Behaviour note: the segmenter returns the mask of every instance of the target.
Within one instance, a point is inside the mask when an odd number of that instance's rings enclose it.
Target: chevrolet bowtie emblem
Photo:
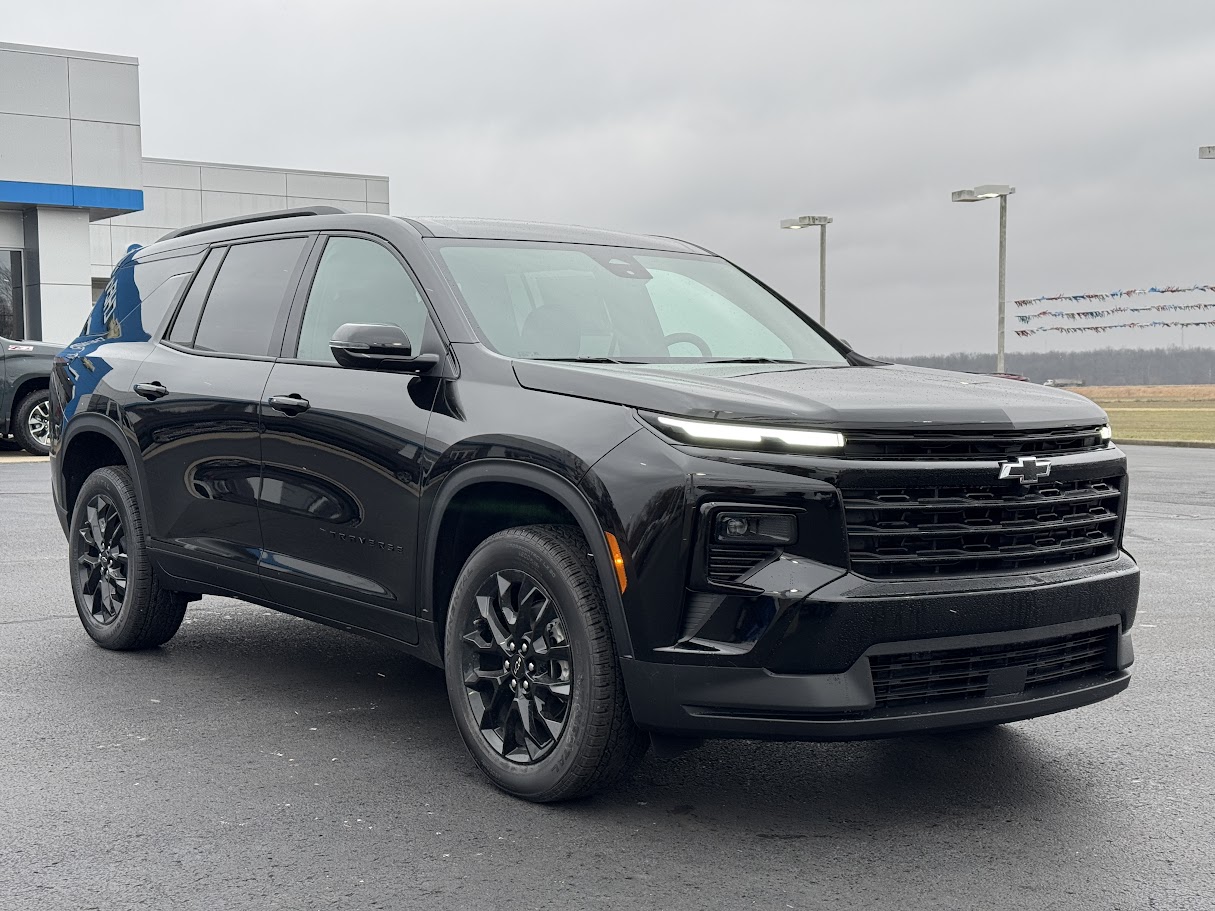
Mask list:
[[[1037,484],[1040,479],[1049,476],[1051,469],[1051,461],[1030,456],[1028,457],[1021,457],[1000,464],[999,480],[1016,479],[1023,485]]]

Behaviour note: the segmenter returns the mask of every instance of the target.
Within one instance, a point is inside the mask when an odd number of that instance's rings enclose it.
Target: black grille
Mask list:
[[[766,561],[775,555],[776,551],[770,547],[711,544],[708,548],[708,556],[706,566],[706,575],[710,581],[720,583],[732,583],[759,563]]]
[[[1082,427],[1025,431],[1006,430],[956,431],[921,429],[910,431],[850,430],[845,433],[846,441],[844,456],[848,458],[891,459],[1001,459],[1023,455],[1057,455],[1088,452],[1107,448],[1109,443],[1101,438],[1101,424]]]
[[[850,559],[853,570],[863,576],[887,578],[914,578],[971,573],[1005,572],[1104,558],[1116,554],[1119,540],[1121,477],[1096,480],[1059,481],[1030,487],[1005,484],[1001,486],[856,489],[842,491],[847,523]]]
[[[1026,691],[1040,687],[1099,674],[1110,668],[1117,628],[1112,626],[1105,629],[1052,638],[1029,643],[874,656],[869,657],[875,693],[876,708],[899,708],[935,702],[980,698]]]

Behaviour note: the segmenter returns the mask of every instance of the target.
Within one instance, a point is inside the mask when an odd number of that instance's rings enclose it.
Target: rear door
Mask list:
[[[282,340],[288,309],[314,236],[296,235],[212,247],[183,298],[165,338],[142,363],[135,378],[136,399],[128,414],[142,453],[149,491],[152,535],[166,571],[256,597],[265,596],[257,571],[262,541],[256,502],[261,470],[259,403]]]
[[[439,381],[432,377],[338,366],[328,347],[335,330],[344,323],[396,324],[407,333],[414,353],[445,351],[420,292],[400,255],[387,244],[367,236],[334,235],[319,243],[290,321],[282,357],[272,368],[262,401],[264,478],[262,483],[263,577],[275,600],[350,626],[376,631],[406,642],[415,642],[416,543],[426,430]]]

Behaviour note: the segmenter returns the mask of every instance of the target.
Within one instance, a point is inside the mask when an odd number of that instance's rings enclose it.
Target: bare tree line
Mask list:
[[[1006,358],[1006,372],[1023,375],[1038,383],[1057,378],[1079,379],[1088,385],[1174,385],[1215,383],[1215,348],[1108,348],[1086,351],[1052,351],[1033,353],[1009,353]],[[977,373],[992,372],[995,368],[995,353],[961,352],[942,355],[908,356],[883,359],[904,364]]]

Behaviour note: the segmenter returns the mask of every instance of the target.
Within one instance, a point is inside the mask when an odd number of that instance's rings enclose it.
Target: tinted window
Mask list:
[[[241,244],[230,247],[208,296],[193,344],[197,350],[250,355],[267,355],[271,353],[274,332],[294,270],[305,245],[305,238],[285,238],[277,240]]]
[[[329,346],[335,330],[344,323],[366,323],[396,325],[407,333],[415,354],[419,349],[427,320],[427,309],[410,276],[393,254],[378,243],[354,238],[334,237],[327,242],[309,296],[300,332],[297,357],[311,361],[334,362]]]
[[[103,291],[90,315],[84,334],[94,335],[103,334],[135,341],[147,340],[158,328],[182,284],[198,263],[196,255],[129,264],[118,269]]]
[[[169,341],[188,347],[192,345],[202,307],[225,251],[221,248],[211,250],[201,268],[195,277],[179,309],[171,330],[167,336]]]

